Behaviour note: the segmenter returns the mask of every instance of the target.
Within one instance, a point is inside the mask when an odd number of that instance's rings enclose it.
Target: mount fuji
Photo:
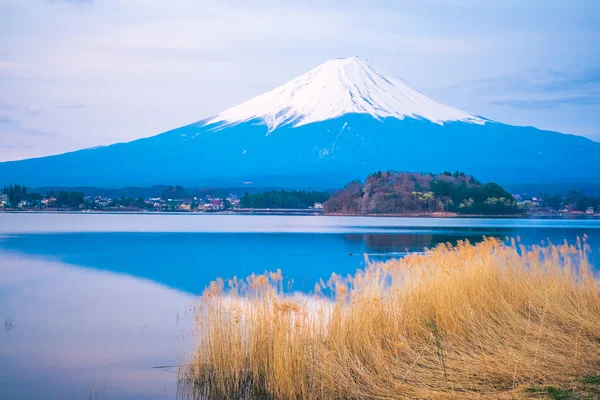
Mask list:
[[[366,60],[356,57],[331,60],[275,89],[212,117],[149,138],[52,156],[0,163],[0,184],[16,181],[32,186],[100,186],[107,187],[169,183],[203,186],[233,186],[251,182],[256,186],[273,186],[323,188],[339,187],[350,180],[364,178],[367,174],[380,170],[435,172],[461,170],[484,180],[494,180],[501,183],[532,182],[600,182],[600,144],[582,137],[503,124],[439,103],[407,85],[403,80],[386,75]]]

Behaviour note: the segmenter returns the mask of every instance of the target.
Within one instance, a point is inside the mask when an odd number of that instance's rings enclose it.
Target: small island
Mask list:
[[[454,173],[447,171],[440,174],[386,171],[369,175],[364,182],[354,181],[347,184],[344,189],[335,193],[324,205],[324,211],[328,214],[357,215],[452,215],[520,215],[524,212],[512,195],[496,183],[482,183],[473,177],[458,171]]]

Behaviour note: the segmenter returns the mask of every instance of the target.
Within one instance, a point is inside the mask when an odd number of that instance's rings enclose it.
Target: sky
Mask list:
[[[600,2],[593,0],[474,0],[316,1],[260,0],[248,1],[165,0],[0,0],[0,161],[43,156],[150,136],[212,116],[280,85],[330,59],[355,55],[366,58],[387,74],[398,76],[420,91],[440,101],[496,121],[586,136],[600,143]]]

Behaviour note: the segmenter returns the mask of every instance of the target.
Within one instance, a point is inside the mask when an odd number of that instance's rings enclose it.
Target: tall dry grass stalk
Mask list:
[[[593,276],[585,244],[526,248],[515,244],[507,245],[497,239],[487,239],[476,245],[461,241],[457,246],[441,245],[424,253],[385,263],[372,264],[348,278],[333,276],[329,282],[317,284],[314,295],[307,297],[283,295],[281,272],[252,276],[247,281],[214,282],[202,297],[196,311],[199,343],[184,379],[191,394],[201,398],[348,399],[514,398],[532,395],[527,389],[538,384],[574,388],[581,377],[600,373],[600,286]]]

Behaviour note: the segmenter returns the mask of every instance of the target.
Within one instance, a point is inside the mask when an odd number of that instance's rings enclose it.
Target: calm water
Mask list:
[[[319,278],[328,278],[332,272],[346,274],[364,266],[364,254],[377,261],[434,246],[438,243],[468,239],[474,242],[485,236],[520,237],[525,244],[538,244],[547,240],[557,243],[587,234],[589,243],[595,253],[600,252],[600,220],[431,219],[427,218],[357,218],[298,216],[160,215],[154,214],[0,214],[0,316],[5,322],[0,337],[0,386],[4,397],[12,399],[46,398],[75,399],[97,398],[102,399],[175,399],[176,385],[176,368],[154,368],[176,365],[178,356],[183,356],[192,345],[190,303],[214,277],[242,277],[251,273],[280,268],[295,290],[310,290]]]

